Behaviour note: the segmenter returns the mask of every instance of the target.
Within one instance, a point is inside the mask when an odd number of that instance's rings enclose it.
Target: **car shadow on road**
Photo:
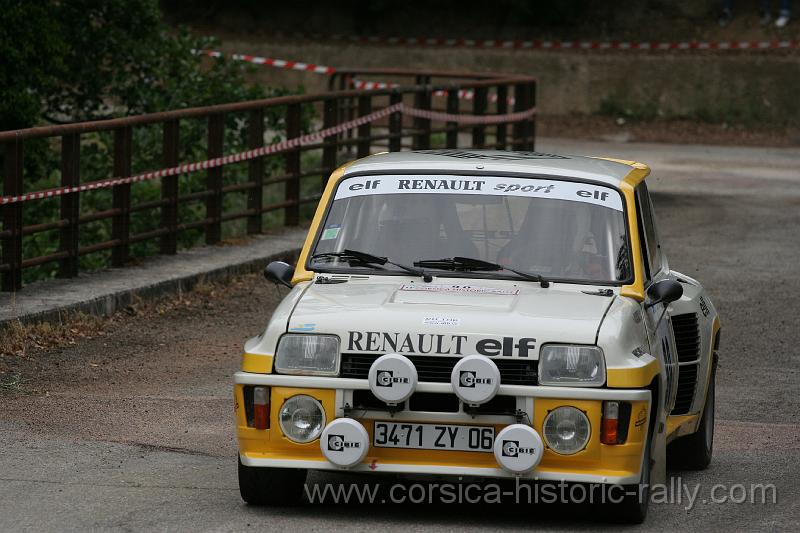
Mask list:
[[[419,526],[456,528],[465,526],[498,529],[527,528],[534,524],[538,527],[545,526],[552,529],[587,530],[609,527],[619,527],[613,509],[600,501],[599,487],[590,501],[588,485],[551,483],[552,490],[548,492],[544,484],[536,485],[511,481],[456,480],[445,478],[436,481],[403,479],[388,475],[378,477],[347,474],[336,475],[315,473],[310,476],[306,485],[304,501],[301,505],[279,509],[248,507],[248,511],[261,515],[306,516],[313,512],[315,519],[330,520],[332,528],[340,521],[342,526],[357,520],[379,523],[407,524],[411,527]],[[561,503],[570,499],[582,503]]]

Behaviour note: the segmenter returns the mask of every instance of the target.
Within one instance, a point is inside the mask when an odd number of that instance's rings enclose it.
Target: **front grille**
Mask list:
[[[459,411],[460,401],[454,394],[443,394],[419,392],[415,392],[409,399],[409,410],[414,411],[447,412],[453,413]]]
[[[436,382],[445,383],[449,382],[453,367],[461,359],[457,357],[435,356],[408,356],[417,370],[419,382]],[[510,359],[493,359],[500,372],[501,378],[501,384],[514,385],[537,385],[537,376],[538,362],[534,360]],[[370,366],[382,354],[363,354],[343,353],[341,367],[341,377],[361,379],[367,379]]]
[[[696,362],[699,357],[700,341],[697,315],[692,313],[671,316],[671,320],[679,363],[691,363],[679,366],[677,394],[675,404],[671,414],[676,415],[686,414],[690,411],[695,392],[697,380],[698,366]]]
[[[447,393],[435,393],[415,392],[407,401],[399,404],[396,408],[400,410],[405,410],[408,404],[408,411],[423,412],[456,413],[460,412],[461,402],[455,394]],[[492,400],[478,407],[464,407],[464,410],[472,414],[489,414],[514,415],[516,411],[516,398],[512,396],[495,396]],[[368,390],[353,390],[353,406],[354,411],[369,410],[387,411],[387,405],[376,397]]]

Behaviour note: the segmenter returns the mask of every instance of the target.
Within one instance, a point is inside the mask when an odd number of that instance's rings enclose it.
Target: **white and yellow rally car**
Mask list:
[[[664,481],[668,442],[670,459],[691,468],[705,468],[711,459],[714,423],[714,377],[720,326],[716,310],[699,282],[670,268],[659,237],[645,180],[649,167],[629,161],[527,152],[433,150],[377,154],[341,167],[330,177],[295,268],[280,261],[267,266],[266,277],[291,288],[262,334],[246,342],[241,370],[234,375],[240,489],[243,500],[257,505],[299,501],[308,470],[518,479],[542,482],[594,483],[620,489],[614,513],[625,520],[642,521],[647,511],[647,486]]]

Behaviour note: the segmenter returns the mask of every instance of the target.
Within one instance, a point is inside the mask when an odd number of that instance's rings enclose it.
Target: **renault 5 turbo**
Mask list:
[[[295,267],[278,261],[266,267],[266,278],[290,288],[263,332],[246,343],[234,390],[239,457],[239,484],[242,498],[250,504],[284,504],[299,501],[308,470],[379,474],[497,478],[596,485],[609,490],[608,503],[618,518],[638,523],[646,517],[649,486],[664,481],[666,460],[699,470],[711,461],[714,427],[714,380],[721,325],[715,307],[699,282],[672,269],[662,248],[647,184],[648,166],[629,161],[528,152],[432,150],[374,155],[342,166],[330,176]]]

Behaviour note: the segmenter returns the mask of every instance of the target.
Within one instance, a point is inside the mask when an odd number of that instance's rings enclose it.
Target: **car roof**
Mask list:
[[[538,152],[463,149],[440,149],[380,153],[356,161],[345,169],[344,176],[368,173],[384,174],[394,172],[468,172],[473,173],[478,169],[481,174],[490,175],[494,172],[505,174],[560,176],[589,181],[600,182],[616,187],[635,169],[649,170],[647,166],[636,162],[616,159],[542,153]]]

